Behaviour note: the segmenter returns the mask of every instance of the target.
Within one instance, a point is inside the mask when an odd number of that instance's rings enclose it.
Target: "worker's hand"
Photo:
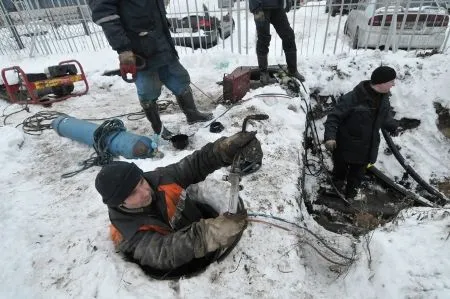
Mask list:
[[[325,143],[325,147],[328,151],[333,152],[336,148],[336,140],[327,140]]]
[[[399,129],[398,127],[392,130],[388,131],[389,135],[393,137],[397,137],[399,134]]]
[[[223,215],[228,218],[237,220],[244,219],[244,221],[247,217],[248,216],[247,211],[245,208],[242,208],[241,210],[233,214],[234,213],[225,212]]]
[[[255,22],[260,23],[260,22],[264,22],[265,20],[265,15],[263,10],[261,9],[259,10],[258,11],[254,13],[254,18]]]
[[[247,214],[237,214],[233,215],[229,214],[227,215],[221,215],[215,218],[208,219],[204,220],[204,240],[206,247],[206,252],[211,252],[216,250],[220,248],[225,248],[231,246],[234,241],[239,234],[246,228],[247,224]]]
[[[134,79],[135,81],[137,71],[136,64],[136,59],[135,54],[131,51],[124,51],[119,54],[120,67],[120,71],[122,78],[126,78],[130,80],[130,81]],[[132,78],[128,78],[128,74],[130,74]]]
[[[293,5],[293,1],[289,0],[287,0],[286,2],[285,0],[285,5],[286,5],[284,9],[284,10],[287,14],[291,9]]]
[[[255,138],[256,132],[240,132],[228,137],[219,139],[215,142],[214,151],[219,154],[223,162],[228,163],[232,163],[235,156],[237,154],[242,150]]]

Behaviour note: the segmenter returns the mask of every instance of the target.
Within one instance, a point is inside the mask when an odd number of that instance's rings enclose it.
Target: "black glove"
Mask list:
[[[240,132],[228,137],[219,139],[215,142],[214,151],[219,154],[223,162],[228,163],[232,163],[235,156],[238,153],[242,150],[255,138],[256,132]]]
[[[396,137],[398,136],[400,131],[398,127],[393,130],[391,130],[390,129],[389,134],[391,137]]]
[[[293,1],[295,0],[286,0],[286,5],[284,9],[284,10],[287,14],[291,9],[293,5]]]
[[[264,23],[266,20],[264,12],[262,9],[260,9],[254,12],[254,19],[257,24],[262,23]]]
[[[333,152],[336,148],[337,145],[336,140],[328,140],[325,142],[325,146],[328,151]]]

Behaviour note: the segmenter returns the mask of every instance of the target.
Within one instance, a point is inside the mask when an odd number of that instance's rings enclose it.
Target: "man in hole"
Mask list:
[[[341,97],[332,112],[328,114],[325,124],[324,140],[326,149],[332,152],[334,168],[332,173],[333,182],[338,189],[343,188],[346,182],[345,193],[346,199],[353,199],[358,193],[358,189],[368,163],[375,163],[377,158],[380,140],[379,128],[385,129],[393,136],[397,135],[398,129],[397,121],[393,119],[393,112],[389,102],[390,90],[395,85],[396,73],[393,68],[386,66],[380,66],[373,71],[370,80],[361,81],[353,90]]]
[[[173,274],[177,273],[184,274],[200,263],[204,263],[220,250],[229,247],[244,230],[247,223],[245,210],[239,213],[219,215],[209,205],[196,201],[185,192],[188,186],[202,181],[211,173],[220,168],[231,164],[236,154],[252,149],[258,141],[255,136],[256,132],[240,132],[230,137],[223,137],[214,142],[208,144],[176,163],[147,172],[144,172],[133,163],[119,161],[103,167],[96,177],[95,186],[108,208],[111,225],[111,237],[118,250],[143,267],[146,272],[162,278],[169,273]]]

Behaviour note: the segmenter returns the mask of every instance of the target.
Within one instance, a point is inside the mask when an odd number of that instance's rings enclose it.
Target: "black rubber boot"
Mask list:
[[[332,182],[334,186],[339,192],[343,192],[345,185],[345,181],[341,180],[337,180],[333,179]]]
[[[358,192],[358,190],[359,189],[350,187],[349,189],[348,185],[345,192],[345,198],[348,199],[353,199],[357,196]]]
[[[166,129],[162,124],[159,114],[159,109],[155,99],[151,101],[148,101],[144,103],[141,102],[141,105],[147,118],[150,122],[152,126],[152,128],[155,133],[155,134],[159,134],[163,139],[168,140],[173,136],[173,133]]]
[[[261,84],[266,85],[276,83],[276,80],[273,78],[271,78],[269,73],[267,69],[268,67],[268,60],[267,56],[258,56],[258,64],[260,71],[260,80]]]
[[[193,97],[192,91],[189,86],[182,95],[176,96],[177,101],[181,109],[186,116],[188,124],[191,124],[199,122],[204,122],[212,119],[213,116],[212,113],[203,113],[197,110]]]
[[[294,77],[300,81],[303,82],[305,81],[305,77],[298,72],[297,65],[297,52],[295,51],[293,52],[285,52],[286,62],[288,70],[288,74],[293,77]]]

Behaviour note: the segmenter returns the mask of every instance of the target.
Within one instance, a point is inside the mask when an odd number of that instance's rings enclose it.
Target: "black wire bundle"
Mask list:
[[[41,111],[25,119],[23,122],[16,126],[17,127],[21,125],[23,126],[23,130],[26,134],[33,135],[41,135],[43,131],[48,129],[52,129],[51,122],[58,117],[65,114],[60,112],[54,111]]]
[[[320,146],[319,139],[315,122],[312,114],[312,110],[310,104],[308,104],[306,100],[303,96],[302,99],[306,106],[306,125],[305,127],[303,144],[305,151],[304,160],[304,164],[308,170],[310,175],[317,177],[325,170],[323,153]],[[308,148],[314,153],[312,154],[317,153],[319,157],[319,160],[308,158]]]
[[[112,134],[116,134],[122,131],[126,131],[124,125],[122,121],[118,119],[114,119],[106,121],[95,130],[93,136],[94,142],[93,146],[95,151],[94,156],[86,160],[81,163],[82,168],[73,172],[63,174],[61,178],[66,178],[71,177],[93,166],[100,166],[108,164],[112,162],[114,156],[108,151],[108,147],[107,138]]]

